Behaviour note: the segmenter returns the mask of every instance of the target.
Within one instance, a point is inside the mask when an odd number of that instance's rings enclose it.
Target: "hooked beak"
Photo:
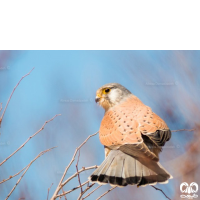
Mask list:
[[[97,104],[100,100],[100,97],[96,96],[95,101]]]
[[[96,94],[95,102],[97,103],[101,100],[102,96],[98,91]]]

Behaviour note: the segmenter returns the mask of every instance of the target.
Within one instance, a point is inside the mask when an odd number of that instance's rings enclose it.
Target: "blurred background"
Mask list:
[[[10,159],[0,167],[0,181],[16,173],[28,164],[42,151],[55,146],[59,146],[35,161],[29,169],[13,193],[10,199],[43,200],[47,199],[48,188],[53,184],[49,194],[50,198],[55,190],[66,167],[69,163],[76,148],[90,135],[98,131],[103,116],[105,111],[95,103],[95,93],[98,88],[107,83],[116,82],[121,84],[127,88],[147,105],[151,107],[153,111],[166,121],[171,130],[196,128],[194,132],[183,131],[179,132],[173,132],[171,140],[167,143],[161,154],[161,164],[175,177],[166,184],[157,184],[156,187],[160,188],[172,199],[180,198],[180,183],[185,182],[189,183],[194,182],[200,185],[200,149],[199,145],[200,123],[200,51],[0,51],[0,100],[4,108],[13,89],[23,75],[27,74],[35,66],[31,74],[22,81],[16,90],[7,109],[0,128],[0,163],[20,146],[30,136],[40,129],[46,120],[50,119],[56,114],[62,114],[46,125],[45,129],[32,139],[18,152]],[[146,199],[150,200],[159,199],[165,199],[162,193],[149,186],[144,187],[128,186],[124,188],[117,188],[102,198],[106,200],[128,199]],[[104,159],[104,150],[97,135],[89,140],[81,150],[80,155],[79,168],[100,164]],[[19,178],[20,175],[0,185],[0,199],[5,199]],[[95,199],[111,187],[105,184],[87,199]],[[67,190],[79,185],[78,179],[74,178],[64,189]],[[77,199],[80,189],[67,195],[67,199]],[[85,182],[93,170],[81,174],[81,183]],[[68,177],[77,171],[74,164],[67,173]]]

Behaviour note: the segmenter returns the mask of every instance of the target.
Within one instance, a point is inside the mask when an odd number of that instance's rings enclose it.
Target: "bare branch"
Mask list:
[[[97,134],[99,132],[96,132],[96,133],[89,136],[88,137],[78,148],[77,147],[71,161],[68,166],[67,166],[62,178],[61,177],[61,182],[62,182],[68,170],[74,161],[75,159],[75,157],[79,149],[87,142],[89,138]]]
[[[77,162],[76,167],[77,173],[78,171],[78,164],[80,156],[80,149],[77,151],[79,152]],[[81,191],[82,194],[83,190],[81,184],[79,172],[78,174],[78,180],[80,185]]]
[[[0,118],[0,127],[5,113],[5,112],[10,101],[14,92],[22,80],[32,72],[34,68],[30,71],[30,72],[23,76],[14,88],[8,100],[3,112],[1,117]]]
[[[89,169],[94,169],[98,167],[97,165],[93,166],[84,168],[86,167],[84,167],[80,170],[70,177],[64,182],[60,185],[60,190],[59,190],[60,192],[61,188],[64,188],[62,187],[68,183],[68,182],[74,178],[79,174],[84,171],[91,170]],[[88,183],[90,182],[88,181],[86,181],[86,182],[68,191],[58,195],[53,196],[52,198],[56,199],[57,198],[65,195],[83,186]]]
[[[152,185],[151,186],[155,189],[161,191],[167,199],[171,200],[162,190]]]
[[[95,200],[97,200],[101,199],[101,198],[111,191],[117,187],[116,185],[115,187],[114,187],[110,189],[104,193],[99,197]]]
[[[48,200],[49,196],[49,192],[53,184],[53,182],[50,187],[49,189],[48,187],[47,199]]]
[[[25,167],[17,173],[14,175],[9,176],[9,178],[5,179],[3,179],[0,183],[1,184],[9,180],[18,175],[28,167],[28,165]]]
[[[103,185],[100,185],[97,187],[92,191],[84,197],[81,199],[83,200],[89,196]]]
[[[56,196],[56,198],[61,197],[69,193],[70,193],[79,188],[82,186],[82,188],[85,184],[89,183],[89,180],[85,182],[80,186],[80,185],[68,191],[64,192],[63,193]],[[62,189],[63,189],[63,188],[62,187]]]
[[[67,200],[66,195],[64,195],[65,200]],[[64,194],[64,189],[62,187],[62,191]]]
[[[17,182],[8,195],[5,200],[7,200],[15,189],[25,174],[28,170],[30,166],[31,166],[34,161],[47,152],[57,147],[53,147],[49,149],[48,149],[44,151],[43,151],[39,154],[38,155],[35,159],[30,162],[30,164],[29,164],[24,172]]]
[[[86,167],[84,167],[80,170],[70,177],[64,182],[60,185],[60,188],[64,188],[62,187],[68,183],[68,182],[74,178],[79,174],[84,171],[91,170],[89,169],[94,169],[98,167],[97,165],[93,166],[84,168]],[[61,197],[69,193],[70,193],[75,190],[83,186],[84,186],[84,185],[89,183],[89,180],[80,185],[66,192],[64,192],[61,194],[56,195],[51,198],[57,199],[55,198]]]
[[[2,103],[0,103],[0,113],[2,109]]]
[[[96,184],[94,183],[92,184],[87,186],[87,187],[79,196],[77,200],[81,200],[81,199],[83,195],[84,194],[92,187]]]
[[[58,114],[56,115],[52,118],[44,123],[44,125],[40,128],[42,129],[40,129],[26,140],[21,146],[8,157],[3,161],[0,163],[0,166],[4,163],[10,158],[18,151],[25,146],[25,145],[29,140],[35,136],[44,129],[45,125],[49,122],[51,121],[56,117],[60,115],[61,114]]]
[[[66,181],[63,183],[62,183],[65,177],[68,170],[74,161],[77,153],[78,151],[89,139],[90,138],[96,135],[97,135],[98,132],[95,133],[87,137],[87,139],[77,148],[76,149],[71,161],[70,162],[68,166],[66,168],[63,174],[63,176],[62,176],[60,181],[51,199],[52,200],[54,200],[58,197],[55,197],[59,194],[58,193],[61,189],[68,181],[66,183]],[[74,177],[78,175],[76,172],[76,175]]]
[[[63,187],[65,185],[72,179],[82,172],[87,170],[94,169],[98,167],[97,165],[93,166],[84,168],[86,167],[81,167],[83,168],[70,177],[60,185]]]
[[[180,129],[178,130],[173,130],[170,132],[174,132],[185,131],[195,131],[195,129]]]

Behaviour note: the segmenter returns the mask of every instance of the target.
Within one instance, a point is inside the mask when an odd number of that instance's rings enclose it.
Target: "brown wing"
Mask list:
[[[109,110],[105,115],[101,123],[100,129],[99,132],[100,140],[102,144],[112,149],[114,147],[118,146],[121,151],[130,155],[135,156],[143,156],[148,157],[152,159],[158,160],[157,156],[152,152],[150,150],[143,141],[141,133],[141,130],[139,129],[140,125],[136,120],[135,117],[134,112],[137,107],[141,104],[141,101],[137,98],[134,97],[129,99],[122,104],[118,106],[115,106],[114,109]]]
[[[171,132],[166,123],[157,115],[153,112],[152,111],[150,107],[144,105],[140,107],[140,111],[137,116],[137,121],[140,125],[139,130],[140,128],[141,133],[149,138],[153,143],[159,147],[161,151],[161,147],[165,145],[165,142],[169,140],[171,137]],[[143,139],[145,138],[147,137],[143,137]],[[147,141],[148,143],[148,140],[144,140]]]

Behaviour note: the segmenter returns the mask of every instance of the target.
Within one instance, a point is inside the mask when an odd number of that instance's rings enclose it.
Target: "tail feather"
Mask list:
[[[109,176],[106,177],[106,173],[110,167],[110,164],[111,166],[113,160],[115,159],[113,158],[112,157],[110,162],[107,162],[105,159],[103,163],[102,162],[102,167],[100,164],[100,168],[95,175],[95,177],[93,178],[97,179],[98,182],[103,183],[108,183],[109,180],[108,179]]]
[[[124,185],[128,185],[129,184],[131,185],[136,184],[140,182],[142,173],[141,168],[142,167],[141,163],[137,160],[133,158],[130,156],[126,156],[126,154],[124,154],[124,162],[123,173],[124,177],[123,175],[124,180],[123,181]]]
[[[173,177],[157,162],[149,159],[145,159],[135,158],[128,155],[124,153],[119,150],[111,150],[111,151],[107,157],[104,161],[92,174],[89,178],[91,182],[97,182],[101,184],[109,183],[113,185],[124,186],[128,185],[133,185],[144,186],[149,184],[152,185],[158,183],[156,182],[163,183],[169,182],[168,181],[168,179]]]
[[[111,160],[109,164],[110,165],[104,165],[104,166],[100,172],[97,174],[100,174],[100,178],[98,178],[98,181],[101,182],[106,183],[110,183],[116,185],[117,183],[122,181],[121,175],[122,173],[123,166],[123,162],[121,162],[121,156],[118,154],[121,152],[117,151],[119,152],[112,152]]]

